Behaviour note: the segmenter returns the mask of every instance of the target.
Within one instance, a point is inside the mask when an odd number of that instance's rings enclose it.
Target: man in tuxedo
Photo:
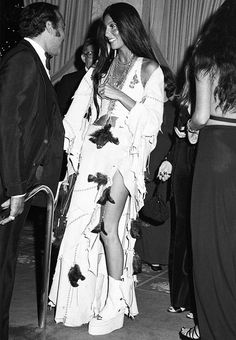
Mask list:
[[[1,207],[9,207],[8,212],[0,222],[0,340],[8,340],[9,318],[9,311],[14,282],[19,237],[29,210],[30,202],[24,203],[26,192],[38,184],[44,184],[50,187],[55,195],[59,178],[61,167],[64,133],[61,117],[56,95],[50,80],[50,75],[46,63],[47,59],[45,53],[51,56],[58,55],[64,36],[64,22],[57,6],[42,2],[37,2],[23,8],[19,25],[21,35],[24,39],[4,56],[0,65],[0,201]]]
[[[98,50],[97,43],[95,39],[89,36],[85,41],[82,47],[79,48],[76,54],[76,60],[75,65],[78,70],[74,72],[64,75],[60,81],[56,84],[55,89],[58,97],[58,101],[62,116],[66,114],[72,101],[72,98],[82,79],[85,74],[88,70],[94,63],[97,59],[98,55]]]

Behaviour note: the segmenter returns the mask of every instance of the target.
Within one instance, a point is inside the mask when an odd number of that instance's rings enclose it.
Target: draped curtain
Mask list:
[[[47,0],[46,2],[55,5],[59,6],[59,9],[64,18],[65,22],[65,41],[64,41],[59,55],[52,59],[51,63],[52,77],[52,82],[55,83],[60,79],[62,75],[71,71],[74,70],[74,63],[75,53],[78,47],[83,44],[88,29],[91,21],[92,9],[93,0]],[[25,6],[32,3],[37,2],[37,0],[24,0],[24,4]]]
[[[186,52],[188,48],[193,42],[198,32],[202,25],[212,12],[213,13],[225,0],[142,0],[142,16],[144,24],[149,34],[154,47],[154,51],[158,60],[161,64],[165,64],[169,65],[173,72],[177,73],[182,64]],[[52,81],[55,83],[64,74],[74,70],[74,65],[75,51],[83,42],[92,19],[92,13],[93,5],[101,0],[46,0],[46,2],[58,5],[66,24],[66,36],[61,51],[60,55],[53,59],[52,64]],[[24,0],[25,6],[38,0]],[[109,2],[118,2],[112,0]]]
[[[194,41],[198,32],[202,25],[212,12],[213,13],[225,0],[147,0],[143,0],[143,21],[150,35],[159,46],[161,52],[170,67],[174,73],[177,73],[183,61],[186,50]]]

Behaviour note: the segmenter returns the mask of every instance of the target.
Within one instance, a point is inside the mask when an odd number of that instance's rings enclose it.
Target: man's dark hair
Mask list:
[[[42,2],[37,2],[39,3],[34,3],[27,6],[23,8],[20,16],[19,25],[19,34],[23,37],[35,37],[39,35],[44,31],[46,26],[46,22],[49,21],[52,23],[53,28],[57,28],[59,22],[61,18],[58,7],[54,5]]]

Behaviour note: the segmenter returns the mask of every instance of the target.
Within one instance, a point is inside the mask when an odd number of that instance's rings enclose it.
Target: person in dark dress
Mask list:
[[[189,69],[195,75],[196,103],[192,108],[194,112],[187,125],[189,140],[195,142],[198,136],[198,144],[193,181],[191,209],[191,221],[193,264],[193,273],[197,314],[197,326],[190,329],[183,327],[180,332],[181,337],[185,339],[220,340],[224,339],[231,340],[236,339],[236,213],[235,205],[236,199],[236,145],[235,141],[236,131],[236,27],[235,23],[236,13],[236,1],[226,0],[212,16],[204,27],[196,43],[189,65]],[[183,92],[183,101],[189,102],[188,91]],[[187,82],[184,90],[189,87]]]
[[[192,261],[191,248],[190,225],[190,209],[192,182],[195,153],[195,145],[190,144],[185,133],[185,126],[190,116],[187,109],[179,107],[177,120],[174,128],[175,134],[172,147],[159,169],[158,175],[160,180],[167,181],[171,176],[171,231],[168,268],[169,268],[169,280],[171,305],[168,309],[169,312],[176,313],[194,310],[194,297],[192,281]],[[191,318],[194,316],[189,311],[186,315]]]

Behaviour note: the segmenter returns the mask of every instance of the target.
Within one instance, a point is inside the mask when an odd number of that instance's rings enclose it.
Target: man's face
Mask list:
[[[61,45],[63,41],[65,36],[65,31],[64,33],[65,27],[64,21],[63,19],[61,15],[60,14],[60,19],[56,28],[51,27],[49,37],[48,35],[47,44],[47,51],[50,55],[54,56],[59,54]]]
[[[91,67],[95,60],[94,59],[94,49],[92,45],[88,45],[84,47],[81,57],[82,61],[84,62],[87,69],[89,69]]]

